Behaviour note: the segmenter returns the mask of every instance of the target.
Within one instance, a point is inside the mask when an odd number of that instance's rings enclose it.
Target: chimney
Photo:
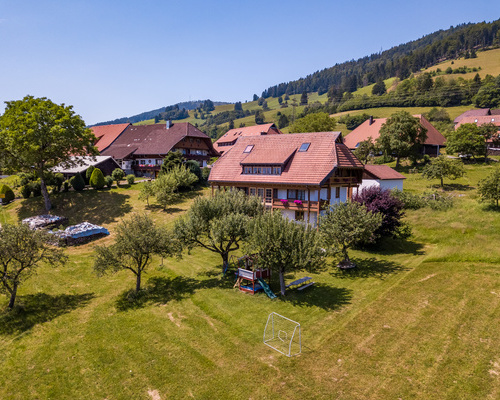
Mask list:
[[[169,119],[167,119],[166,122],[166,129],[170,129],[170,128],[172,125],[172,121]]]
[[[372,125],[374,121],[373,116],[370,116],[369,119],[369,125]]]

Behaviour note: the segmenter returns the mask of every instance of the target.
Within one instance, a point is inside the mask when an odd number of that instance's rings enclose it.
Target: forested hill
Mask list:
[[[178,103],[172,106],[168,106],[145,112],[135,115],[128,117],[124,117],[109,121],[102,122],[92,125],[93,126],[106,125],[110,124],[131,123],[135,123],[140,122],[146,120],[153,119],[161,114],[166,112],[175,110],[186,111],[193,110],[203,105],[208,100],[197,100],[195,101],[189,101]],[[225,102],[219,102],[216,101],[212,102],[214,106],[229,104]],[[172,119],[181,119],[174,114]]]
[[[342,63],[314,73],[298,80],[279,84],[268,88],[261,94],[264,98],[280,96],[286,94],[299,94],[305,92],[317,92],[321,95],[329,90],[336,91],[340,93],[353,92],[359,88],[395,76],[401,79],[407,78],[412,73],[431,66],[447,59],[456,58],[486,47],[500,44],[500,19],[489,23],[464,24],[435,32],[414,41],[399,45],[381,53]]]

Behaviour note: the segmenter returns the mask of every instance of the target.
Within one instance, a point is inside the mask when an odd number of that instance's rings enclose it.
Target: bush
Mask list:
[[[31,192],[33,193],[33,197],[36,197],[41,196],[41,185],[39,180],[35,181],[34,181],[29,184],[30,186]]]
[[[105,181],[104,176],[99,168],[95,168],[92,173],[89,183],[94,189],[99,190],[104,188],[106,182]]]
[[[92,165],[88,167],[86,171],[86,178],[87,182],[90,182],[91,177],[93,172],[95,169],[96,168]]]
[[[68,180],[67,180],[63,182],[62,191],[66,193],[67,192],[69,191],[69,187],[70,185]]]
[[[427,205],[434,210],[445,210],[451,208],[453,205],[453,199],[451,196],[445,195],[437,191],[432,192],[424,193],[424,197]]]
[[[127,183],[130,185],[134,184],[135,180],[135,176],[132,174],[130,174],[126,176]]]
[[[125,176],[125,175],[124,171],[120,168],[117,168],[113,170],[112,175],[113,180],[115,180],[117,184],[118,187],[119,185],[119,181],[123,180]]]
[[[104,178],[105,182],[105,184],[110,190],[112,186],[112,185],[114,181],[114,180],[111,175],[110,177],[109,175]]]
[[[392,190],[392,194],[396,197],[402,202],[405,209],[409,209],[416,210],[422,208],[426,206],[426,202],[421,196],[405,191],[396,190]]]
[[[85,187],[85,182],[81,174],[77,173],[76,175],[70,178],[69,182],[75,191],[83,191]]]
[[[14,200],[16,198],[15,197],[14,193],[10,187],[4,184],[0,184],[0,194],[3,194],[5,197],[1,199],[0,199],[2,204],[7,204]]]
[[[202,180],[205,182],[207,182],[209,178],[210,174],[210,168],[206,167],[205,166],[202,170]]]
[[[171,171],[166,175],[172,175],[175,181],[179,191],[186,191],[191,189],[194,183],[198,182],[198,177],[194,174],[185,166],[180,165],[171,169]]]
[[[22,186],[20,191],[23,198],[27,199],[28,198],[31,196],[31,188],[29,184],[25,184],[27,185]]]
[[[62,186],[65,180],[64,179],[64,175],[61,173],[56,173],[54,177],[54,186],[56,190],[56,192],[60,192]]]
[[[353,198],[353,200],[364,205],[368,211],[375,213],[380,213],[382,216],[382,223],[379,228],[375,231],[375,236],[379,238],[391,236],[395,236],[397,231],[401,224],[401,220],[404,215],[403,208],[403,203],[387,189],[383,190],[379,187],[373,186],[364,189]]]

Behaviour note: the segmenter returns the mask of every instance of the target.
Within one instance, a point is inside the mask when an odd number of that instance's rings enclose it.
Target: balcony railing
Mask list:
[[[306,210],[309,208],[312,210],[316,210],[319,208],[321,210],[325,209],[329,207],[329,202],[326,200],[314,201],[310,201],[290,199],[273,199],[272,204],[273,208],[283,209],[298,210]]]
[[[147,171],[155,170],[153,171],[158,171],[161,169],[161,165],[147,164],[137,164],[132,166],[134,170],[142,171],[149,170]]]

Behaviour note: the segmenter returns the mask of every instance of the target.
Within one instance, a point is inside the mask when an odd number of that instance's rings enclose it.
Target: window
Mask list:
[[[260,167],[257,168],[257,173],[260,174],[262,174],[262,168]]]
[[[336,187],[335,190],[335,198],[340,198],[340,187]]]
[[[295,220],[298,221],[303,221],[304,219],[304,211],[295,211]]]
[[[272,203],[273,194],[273,190],[271,189],[266,188],[265,191],[265,202],[268,203]]]
[[[264,198],[264,189],[262,188],[258,188],[257,191],[257,195],[262,198]]]
[[[305,200],[305,190],[297,190],[297,194],[296,199],[301,200]]]
[[[274,167],[273,170],[273,174],[276,175],[281,175],[281,167]]]
[[[258,168],[257,167],[253,167],[253,174],[257,174],[258,172]]]
[[[287,199],[296,199],[296,190],[289,190],[291,189],[287,190]]]
[[[301,152],[306,152],[308,149],[310,145],[310,143],[303,143],[300,147],[298,151]]]
[[[256,194],[256,188],[250,188],[250,194],[251,196],[255,196]]]
[[[287,198],[293,200],[305,200],[305,190],[289,190],[291,189],[287,190]]]
[[[246,147],[244,151],[244,153],[250,153],[252,150],[254,146],[255,145],[250,145],[246,146]]]

